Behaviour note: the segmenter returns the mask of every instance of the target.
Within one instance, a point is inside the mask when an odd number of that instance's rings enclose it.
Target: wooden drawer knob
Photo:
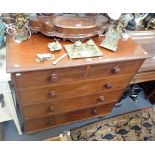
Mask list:
[[[95,109],[91,112],[94,114],[98,114],[98,113],[97,109]]]
[[[48,121],[48,125],[53,125],[54,122],[53,119],[49,119]]]
[[[109,89],[112,88],[112,84],[113,83],[109,82],[105,84],[105,88]]]
[[[51,74],[49,79],[50,79],[51,82],[55,82],[59,79],[58,78],[56,74]]]
[[[52,106],[51,106],[48,108],[48,112],[52,112],[56,109]]]
[[[104,100],[104,96],[100,96],[98,99],[98,101],[103,102]]]
[[[56,96],[55,91],[50,91],[48,94],[49,97],[55,97]]]
[[[113,66],[112,72],[116,74],[120,73],[121,70],[119,66],[115,66],[114,68]]]
[[[102,104],[104,101],[104,96],[100,96],[97,101],[98,101],[97,104]]]

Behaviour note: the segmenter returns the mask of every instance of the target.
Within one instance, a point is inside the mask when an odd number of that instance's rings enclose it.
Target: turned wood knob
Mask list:
[[[50,79],[51,82],[55,82],[59,79],[58,78],[56,74],[51,74],[49,79]]]
[[[49,119],[48,121],[48,125],[52,125],[53,123],[53,119]]]
[[[120,73],[121,70],[119,66],[115,66],[114,68],[113,66],[112,72],[116,74]]]
[[[50,91],[48,94],[49,97],[55,97],[56,96],[55,91]]]
[[[94,114],[98,114],[98,113],[97,109],[95,109],[91,112]]]
[[[109,82],[105,84],[105,87],[108,89],[112,88],[112,84],[113,83]]]
[[[104,100],[104,96],[100,96],[98,99],[99,102],[103,102]]]
[[[51,106],[48,108],[48,112],[52,112],[56,109],[52,106]]]

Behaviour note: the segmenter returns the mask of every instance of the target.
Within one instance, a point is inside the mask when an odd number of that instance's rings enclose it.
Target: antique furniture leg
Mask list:
[[[4,94],[4,99],[5,107],[0,109],[2,110],[0,111],[5,112],[2,114],[5,114],[1,117],[0,118],[0,122],[4,121],[11,120],[13,119],[16,126],[17,130],[20,136],[22,134],[19,123],[18,118],[17,116],[15,107],[12,96],[9,84],[8,82],[1,82],[0,85],[3,96]]]

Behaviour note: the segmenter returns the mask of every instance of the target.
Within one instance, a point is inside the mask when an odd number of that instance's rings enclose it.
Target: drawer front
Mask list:
[[[102,116],[106,114],[110,113],[114,105],[115,104],[105,104],[107,105],[102,105],[85,109],[83,109],[66,113],[62,115],[49,116],[45,117],[38,118],[34,119],[25,120],[25,122],[24,127],[26,132],[32,132],[44,129],[58,126],[66,124],[73,122],[74,122],[87,119],[94,117]]]
[[[62,84],[70,82],[72,82],[85,79],[98,78],[112,76],[122,74],[134,74],[139,68],[143,61],[144,60],[136,60],[132,61],[116,62],[103,64],[86,66],[77,67],[65,68],[49,70],[41,71],[26,72],[19,74],[14,74],[12,75],[12,79],[14,82],[16,86],[16,89],[27,89],[37,87],[41,87],[45,86]]]
[[[63,113],[80,109],[85,108],[90,106],[106,104],[113,102],[117,102],[123,92],[123,90],[115,90],[117,91],[106,92],[102,92],[91,95],[78,97],[74,98],[59,100],[51,102],[49,102],[33,105],[28,106],[24,106],[22,109],[25,119],[29,118],[38,117],[44,115],[49,115],[54,114]],[[110,93],[111,95],[108,94]]]
[[[14,74],[12,75],[12,79],[15,83],[17,89],[31,88],[35,87],[46,86],[64,83],[72,81],[76,81],[83,79],[86,71],[86,66],[83,66],[81,67],[68,68],[58,69],[48,70],[42,71],[24,72],[20,74]]]
[[[132,79],[131,75],[126,75],[124,76],[110,77],[107,79],[100,79],[83,81],[71,84],[62,85],[58,86],[47,87],[38,89],[28,90],[19,91],[21,101],[21,104],[26,104],[41,103],[47,101],[53,101],[58,99],[74,97],[79,96],[89,95],[97,92],[108,91],[117,89],[121,89],[126,88],[126,87],[131,79]]]
[[[135,73],[139,68],[141,65],[143,61],[144,60],[133,60],[135,61],[130,61],[118,62],[103,64],[89,66],[87,77],[87,78],[91,78],[104,77],[113,75],[124,74],[135,74]]]

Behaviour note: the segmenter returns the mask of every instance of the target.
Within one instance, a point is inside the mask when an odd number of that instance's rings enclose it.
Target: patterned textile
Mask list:
[[[71,137],[73,141],[110,141],[108,140],[115,141],[154,141],[155,139],[155,110],[154,112],[152,108],[151,109],[147,109],[140,111],[130,113],[122,115],[108,119],[89,124],[79,128],[71,130]]]

